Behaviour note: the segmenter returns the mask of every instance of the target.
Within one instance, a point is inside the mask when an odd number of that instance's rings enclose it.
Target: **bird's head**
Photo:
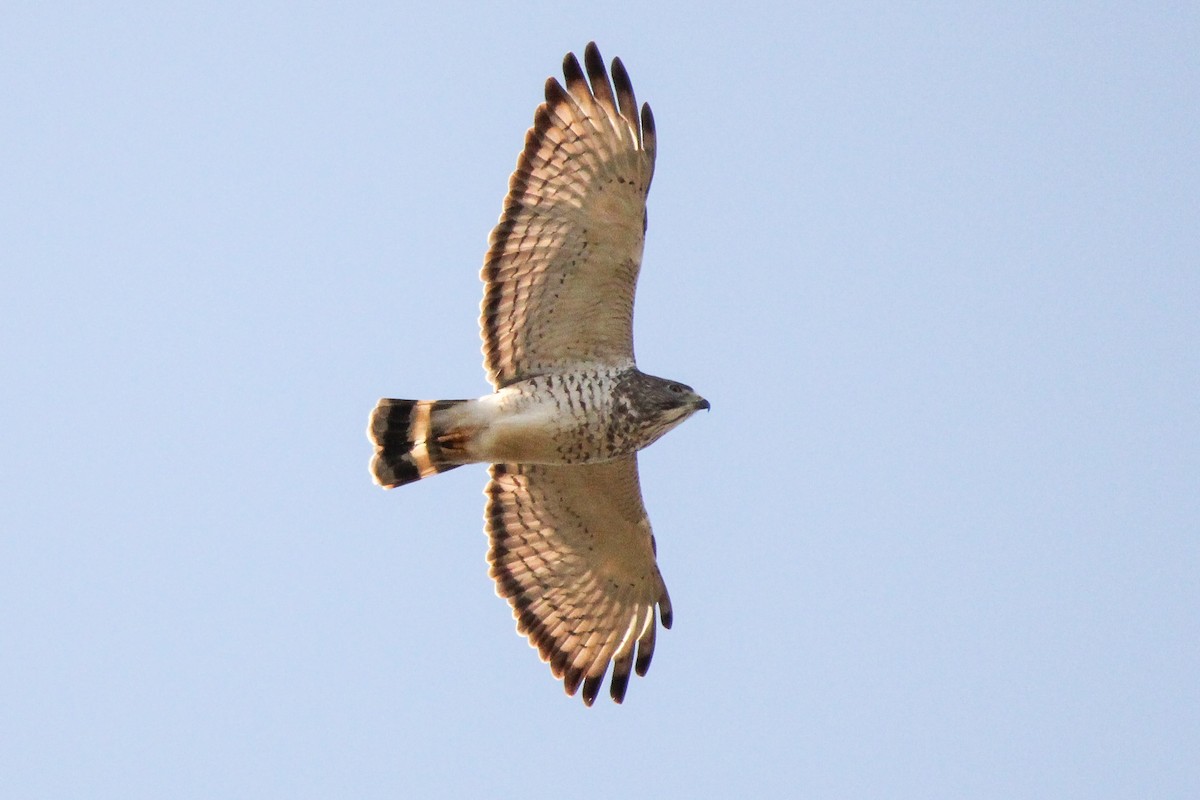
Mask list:
[[[655,377],[636,371],[627,380],[623,381],[618,393],[627,404],[632,417],[637,420],[641,435],[645,440],[643,447],[651,443],[698,411],[710,409],[710,403],[694,391],[691,387],[676,381]]]

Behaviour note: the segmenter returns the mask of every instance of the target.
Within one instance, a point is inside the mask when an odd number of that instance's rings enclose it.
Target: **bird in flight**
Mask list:
[[[571,696],[581,688],[585,705],[593,704],[611,663],[610,697],[622,702],[632,670],[644,676],[655,648],[656,612],[664,628],[671,627],[672,606],[656,561],[656,546],[639,487],[637,453],[709,403],[685,384],[645,374],[635,364],[632,336],[633,303],[646,230],[646,201],[655,163],[655,127],[649,105],[638,107],[629,77],[619,58],[612,62],[612,82],[596,44],[587,44],[582,65],[572,52],[563,59],[564,84],[550,77],[514,170],[499,222],[492,230],[481,276],[485,286],[480,319],[485,369],[494,392],[472,400],[380,400],[369,418],[368,435],[376,450],[369,467],[376,483],[390,489],[469,463],[490,463],[485,516],[490,574],[511,606],[518,626]]]

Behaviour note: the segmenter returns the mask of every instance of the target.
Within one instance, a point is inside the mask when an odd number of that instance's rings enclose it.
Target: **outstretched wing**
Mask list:
[[[611,364],[633,363],[632,320],[635,285],[641,261],[646,220],[645,203],[654,168],[655,132],[649,105],[641,106],[640,119],[630,79],[619,59],[612,61],[612,85],[597,47],[591,42],[585,49],[586,76],[573,52],[564,59],[565,88],[553,77],[546,82],[544,103],[538,108],[510,182],[502,216],[492,232],[481,276],[486,285],[480,313],[485,368],[495,388],[583,361]]]
[[[656,563],[654,542],[640,492],[635,455],[612,461],[586,465],[564,466],[493,464],[487,490],[486,529],[491,543],[488,558],[498,594],[510,600],[519,631],[527,636],[572,696],[582,684],[584,703],[592,705],[612,661],[611,698],[622,702],[632,668],[644,676],[652,657],[656,636],[655,608],[657,604],[663,627],[671,627],[671,602]]]

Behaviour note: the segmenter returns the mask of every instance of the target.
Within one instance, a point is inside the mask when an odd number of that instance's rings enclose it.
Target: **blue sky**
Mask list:
[[[5,290],[0,297],[0,786],[8,797],[690,797],[1187,797],[1200,791],[1200,190],[1199,14],[1186,4],[829,5],[609,4],[402,9],[399,4],[15,5],[0,23],[0,228]],[[642,453],[642,482],[677,620],[622,706],[568,699],[521,637],[486,574],[481,466],[385,493],[369,481],[365,419],[377,397],[470,397],[486,392],[476,325],[481,257],[544,80],[590,39],[623,60],[658,121],[659,153],[635,328],[640,366],[693,385],[714,406]]]

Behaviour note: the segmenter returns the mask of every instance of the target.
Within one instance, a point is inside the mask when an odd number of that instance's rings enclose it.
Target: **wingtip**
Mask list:
[[[610,687],[610,696],[613,701],[618,704],[622,704],[627,691],[630,675],[628,669],[628,664],[623,671],[614,674]]]
[[[591,707],[598,695],[599,690],[603,683],[604,675],[602,672],[600,675],[594,675],[589,677],[584,681],[582,698],[587,707]]]

